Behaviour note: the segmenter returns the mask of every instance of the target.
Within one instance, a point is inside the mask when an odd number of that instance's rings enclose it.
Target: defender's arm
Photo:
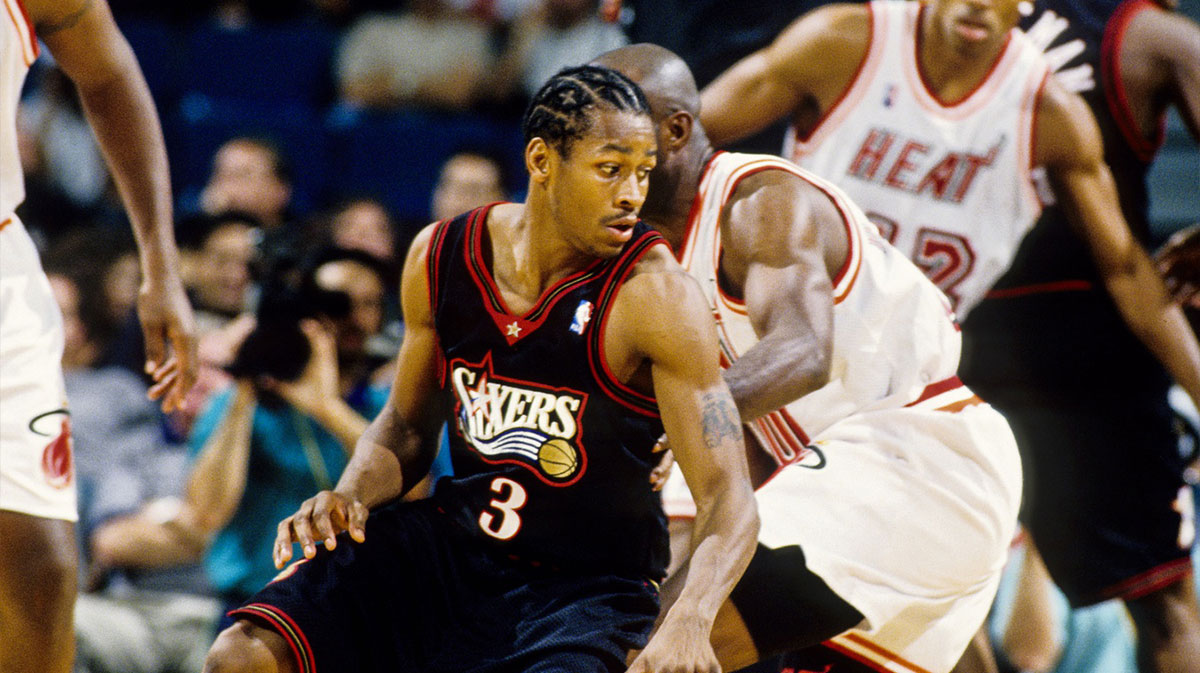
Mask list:
[[[185,394],[195,381],[197,364],[194,319],[178,273],[179,263],[172,223],[172,202],[165,146],[154,104],[134,54],[116,26],[107,4],[102,0],[24,0],[39,38],[48,46],[59,66],[77,87],[82,106],[107,161],[132,224],[140,254],[142,281],[138,305],[146,343],[147,370],[156,381],[150,392],[152,398],[162,397],[165,410],[180,408]]]
[[[831,103],[851,83],[854,73],[866,50],[870,28],[867,9],[862,6],[839,4],[825,6],[802,16],[785,29],[770,45],[744,58],[703,89],[701,101],[701,122],[712,143],[719,147],[761,131],[774,122],[793,113],[806,97],[812,96],[822,103]]]
[[[1094,118],[1081,98],[1049,80],[1037,108],[1038,115],[1036,161],[1046,167],[1065,212],[1089,245],[1098,269],[1108,290],[1129,327],[1160,361],[1195,402],[1200,403],[1200,348],[1178,305],[1173,303],[1147,254],[1133,235],[1122,215],[1112,174],[1104,163],[1100,133]]]
[[[745,423],[784,406],[828,383],[832,358],[833,290],[818,230],[823,226],[840,232],[841,223],[831,203],[815,200],[798,178],[781,171],[765,171],[744,180],[722,218],[724,249],[722,277],[740,286],[750,320],[760,341],[737,359],[723,374]],[[831,251],[831,256],[841,260],[846,255]]]

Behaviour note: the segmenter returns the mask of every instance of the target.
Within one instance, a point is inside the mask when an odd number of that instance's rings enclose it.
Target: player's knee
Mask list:
[[[204,673],[285,673],[294,671],[294,667],[287,657],[281,638],[272,632],[258,627],[247,621],[239,621],[220,633],[210,649],[204,665]]]

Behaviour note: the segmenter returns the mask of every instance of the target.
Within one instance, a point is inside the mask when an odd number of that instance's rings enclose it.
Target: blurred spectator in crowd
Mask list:
[[[190,292],[196,314],[198,333],[202,338],[207,333],[224,327],[229,321],[246,311],[254,285],[254,275],[260,226],[256,218],[250,214],[230,211],[212,216],[203,216],[189,220],[186,225],[190,231],[187,240],[180,236],[180,247],[186,251],[184,278]]]
[[[359,435],[385,402],[388,388],[370,383],[374,363],[364,349],[369,337],[379,331],[384,280],[372,258],[361,252],[328,250],[313,259],[297,284],[286,278],[266,278],[254,329],[239,346],[230,370],[236,382],[213,397],[195,425],[190,442],[193,461],[181,507],[162,520],[143,512],[120,540],[126,550],[140,552],[149,566],[204,555],[209,576],[224,604],[236,604],[276,576],[271,551],[276,524],[300,505],[314,490],[330,487],[338,478]]]
[[[479,206],[507,199],[506,177],[503,165],[497,158],[484,151],[470,149],[457,152],[443,163],[431,199],[431,216],[434,221],[450,218]]]
[[[199,673],[218,618],[219,603],[210,594],[201,567],[194,565],[149,572],[130,569],[115,543],[125,519],[145,507],[162,511],[181,490],[186,469],[184,447],[165,444],[158,407],[146,397],[146,385],[139,377],[121,367],[96,367],[103,346],[93,338],[99,313],[86,311],[87,305],[101,302],[102,287],[82,285],[73,268],[48,268],[48,278],[64,319],[64,374],[67,393],[70,397],[79,497],[81,592],[76,602],[77,670],[83,673]]]
[[[415,105],[461,110],[471,106],[483,89],[482,85],[494,61],[488,27],[483,21],[455,9],[445,0],[410,0],[404,11],[368,15],[356,22],[346,34],[336,59],[335,76],[342,99],[351,104],[381,108]]]
[[[397,234],[393,220],[387,209],[379,200],[368,197],[350,199],[335,209],[329,223],[329,242],[335,247],[366,252],[390,269],[397,265]],[[389,286],[393,284],[389,279]]]
[[[111,182],[108,170],[92,131],[84,115],[72,83],[55,65],[39,66],[36,86],[30,86],[31,93],[20,103],[18,115],[19,150],[26,179],[27,197],[19,212],[24,220],[45,237],[54,238],[71,224],[98,217],[108,204],[106,198],[110,193]],[[110,210],[118,208],[114,202]]]
[[[289,208],[292,197],[291,170],[285,155],[275,144],[264,138],[236,137],[224,143],[215,154],[209,179],[200,196],[200,211],[212,215],[230,211],[237,211],[253,216],[260,223],[263,233],[261,251],[267,261],[278,259],[297,259],[301,246],[301,230],[295,224]]]
[[[124,331],[126,322],[132,321],[134,331],[140,334],[141,329],[133,313],[139,288],[140,276],[133,239],[128,232],[97,225],[72,227],[50,243],[43,258],[45,267],[69,270],[79,287],[89,290],[88,300],[79,309],[84,315],[88,328],[89,342],[99,349],[98,364],[113,364],[112,352]],[[132,354],[131,370],[141,375],[144,361],[141,348],[141,337],[137,337],[136,352]]]
[[[501,60],[502,76],[511,80],[497,84],[506,88],[518,83],[523,99],[529,100],[546,81],[564,67],[580,65],[605,52],[626,45],[628,41],[620,27],[602,19],[599,13],[599,0],[533,0],[514,22],[509,46]]]

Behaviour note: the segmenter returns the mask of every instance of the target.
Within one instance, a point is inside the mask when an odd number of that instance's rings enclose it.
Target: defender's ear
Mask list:
[[[665,142],[668,150],[675,151],[687,145],[692,135],[695,122],[694,118],[688,111],[677,111],[665,119],[662,123],[665,131]]]

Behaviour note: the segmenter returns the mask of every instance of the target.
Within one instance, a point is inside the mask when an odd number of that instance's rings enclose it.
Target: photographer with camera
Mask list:
[[[184,496],[175,511],[165,514],[152,508],[113,523],[106,536],[108,557],[132,566],[151,567],[183,563],[203,556],[210,580],[225,604],[234,606],[275,577],[271,551],[276,523],[291,513],[314,490],[330,487],[340,476],[360,434],[386,401],[388,388],[373,383],[373,373],[382,363],[368,353],[368,341],[381,330],[385,277],[369,254],[328,248],[302,267],[277,270],[265,280],[253,330],[240,345],[228,370],[235,382],[215,394],[195,422],[190,440],[193,461]]]

